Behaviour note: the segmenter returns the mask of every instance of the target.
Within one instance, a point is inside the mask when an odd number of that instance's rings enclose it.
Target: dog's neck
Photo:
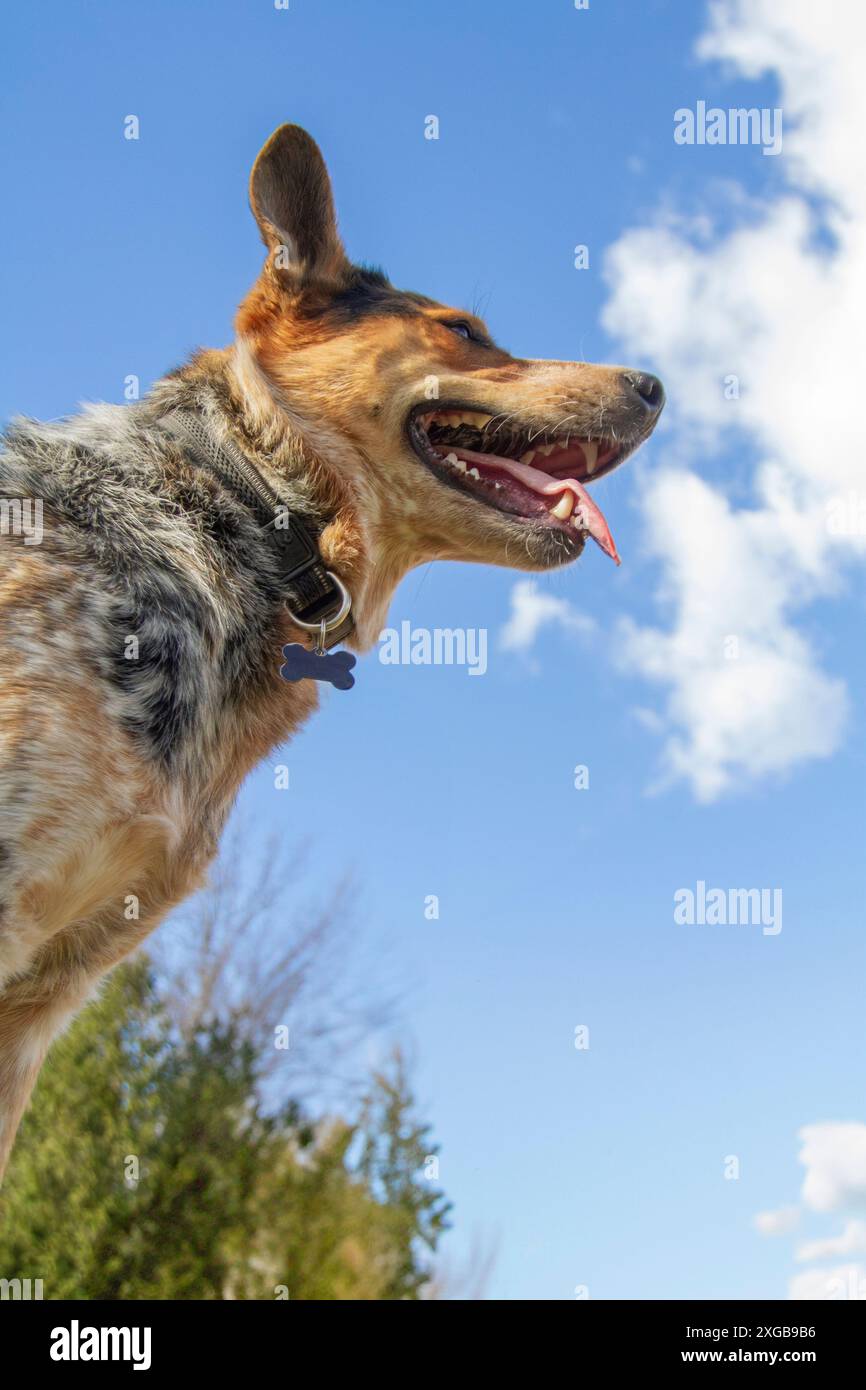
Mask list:
[[[301,402],[287,401],[262,371],[242,338],[229,349],[202,351],[174,377],[173,403],[198,407],[217,429],[225,431],[281,497],[319,532],[319,549],[324,565],[338,575],[351,594],[354,630],[347,644],[363,652],[373,646],[385,622],[392,593],[413,562],[382,540],[378,501],[365,479],[363,464],[351,442],[325,423],[308,419]]]

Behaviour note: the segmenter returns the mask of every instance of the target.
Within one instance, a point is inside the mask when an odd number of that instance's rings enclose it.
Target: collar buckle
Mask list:
[[[324,615],[316,622],[311,622],[301,619],[294,611],[287,600],[285,604],[285,608],[293,624],[302,630],[316,635],[316,652],[323,653],[327,650],[329,636],[341,629],[351,613],[352,602],[350,594],[340,578],[331,571],[325,571],[326,575],[337,591],[340,602],[335,611]]]

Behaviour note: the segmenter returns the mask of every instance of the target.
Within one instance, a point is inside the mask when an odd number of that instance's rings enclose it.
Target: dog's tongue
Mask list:
[[[614,541],[604,515],[581,483],[573,478],[555,478],[529,465],[515,460],[456,447],[452,451],[460,458],[477,467],[483,466],[492,467],[511,476],[538,495],[553,497],[561,495],[568,489],[575,495],[576,501],[573,514],[578,517],[583,527],[592,537],[603,551],[619,566],[621,561]]]

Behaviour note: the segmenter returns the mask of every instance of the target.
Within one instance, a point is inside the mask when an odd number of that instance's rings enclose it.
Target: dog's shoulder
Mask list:
[[[49,424],[20,418],[9,427],[0,446],[0,512],[4,499],[38,505],[43,524],[38,546],[11,526],[0,537],[0,561],[31,577],[15,584],[15,611],[44,607],[44,586],[56,580],[71,609],[63,640],[87,647],[95,670],[121,698],[120,717],[162,763],[174,760],[182,746],[196,741],[199,721],[212,722],[224,702],[235,705],[266,676],[262,665],[274,644],[266,641],[280,594],[262,567],[268,553],[253,520],[208,471],[194,466],[160,423],[167,403],[175,394],[169,383],[156,397],[134,405],[90,405],[73,417]]]

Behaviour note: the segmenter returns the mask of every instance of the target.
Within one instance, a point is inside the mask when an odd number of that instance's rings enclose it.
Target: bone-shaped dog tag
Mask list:
[[[351,669],[357,664],[355,655],[344,650],[330,654],[309,649],[300,644],[292,643],[284,646],[282,650],[285,661],[280,670],[281,677],[287,681],[294,682],[307,678],[331,683],[336,689],[347,690],[356,683]]]

